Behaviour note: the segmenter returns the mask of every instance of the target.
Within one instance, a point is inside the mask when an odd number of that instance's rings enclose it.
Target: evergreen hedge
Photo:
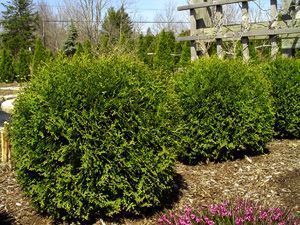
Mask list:
[[[265,75],[270,78],[273,87],[272,94],[274,99],[275,117],[275,125],[274,129],[277,137],[284,138],[300,138],[300,59],[289,59],[279,58],[264,65],[263,70]]]
[[[173,103],[177,98],[178,106],[177,128],[174,132],[177,137],[177,143],[179,143],[178,158],[185,163],[194,164],[201,160],[225,160],[233,158],[247,151],[247,154],[254,153],[263,152],[266,142],[270,140],[272,136],[273,121],[272,102],[270,95],[270,85],[267,79],[263,77],[259,70],[244,64],[238,60],[220,60],[216,58],[208,59],[202,58],[176,77],[175,85],[177,97],[172,99]]]
[[[76,57],[72,59],[56,60],[37,72],[23,94],[20,95],[16,103],[11,125],[11,137],[14,160],[18,179],[25,191],[31,198],[33,203],[40,211],[65,220],[86,220],[95,214],[111,216],[124,212],[134,214],[138,214],[150,208],[163,205],[163,201],[173,191],[173,176],[174,156],[167,151],[163,142],[163,121],[160,111],[160,105],[164,98],[165,92],[160,83],[154,80],[145,66],[129,57],[119,57],[101,58],[96,61]]]

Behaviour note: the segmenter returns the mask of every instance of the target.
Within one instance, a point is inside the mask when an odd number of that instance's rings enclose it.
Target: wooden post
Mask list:
[[[270,28],[272,29],[276,29],[277,25],[278,16],[277,11],[277,0],[270,0],[271,8],[271,23]],[[277,35],[272,35],[268,38],[270,39],[271,47],[271,58],[274,59],[275,59],[277,55],[279,50],[277,42],[278,40]]]
[[[190,12],[191,27],[190,31],[191,29],[191,34],[193,37],[196,33],[196,25],[197,27],[196,11],[195,9],[191,9]],[[194,61],[198,59],[197,48],[197,46],[196,41],[191,41],[191,60]]]
[[[1,130],[1,145],[2,155],[1,160],[2,158],[2,163],[10,165],[11,153],[10,148],[10,144],[8,138],[8,128],[9,124],[6,122],[5,121],[3,130]]]
[[[216,22],[215,20],[216,26],[216,32],[217,34],[221,34],[222,33],[223,19],[223,12],[222,5],[217,5],[216,8]],[[218,57],[222,59],[224,57],[224,53],[222,45],[223,42],[222,39],[216,39],[217,51],[217,53]]]
[[[192,9],[190,10],[191,30],[191,36],[196,36],[202,28],[203,29],[211,26],[211,20],[210,9],[208,8],[201,8],[199,9]],[[191,52],[192,60],[194,60],[198,59],[199,55],[203,56],[209,56],[205,41],[200,41],[196,40],[191,42]],[[192,0],[190,4],[201,3],[208,1],[206,0]],[[210,1],[212,0],[207,0]]]
[[[243,33],[248,31],[249,29],[249,9],[248,2],[242,2],[242,31]],[[243,58],[244,62],[249,62],[250,58],[249,47],[249,38],[247,37],[242,37],[242,41],[241,39],[243,50]]]

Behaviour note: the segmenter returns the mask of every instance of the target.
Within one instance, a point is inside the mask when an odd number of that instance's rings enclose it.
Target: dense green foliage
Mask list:
[[[182,48],[180,58],[180,62],[178,63],[182,66],[186,66],[190,64],[191,62],[191,56],[190,43],[188,42],[184,42]]]
[[[68,35],[67,39],[64,44],[64,52],[68,57],[73,56],[76,52],[77,41],[76,41],[78,37],[78,32],[76,28],[74,23],[72,22],[69,28]]]
[[[31,65],[32,74],[36,74],[35,73],[38,69],[38,68],[43,62],[47,61],[50,57],[50,53],[43,45],[42,40],[38,38],[36,41],[34,49],[34,53]]]
[[[13,53],[15,57],[21,49],[28,49],[33,46],[34,40],[34,32],[36,28],[37,22],[37,14],[38,13],[34,12],[32,0],[13,0],[6,3],[8,4],[0,3],[5,7],[5,11],[2,12],[3,16],[3,19],[1,23],[4,29],[0,36],[3,46]]]
[[[209,59],[204,58],[199,60],[176,78],[176,90],[178,97],[178,102],[180,110],[176,113],[180,116],[177,118],[178,126],[175,133],[179,138],[179,145],[178,158],[184,162],[192,164],[204,159],[223,160],[229,159],[236,156],[246,150],[254,153],[263,151],[266,143],[272,136],[273,118],[271,98],[269,94],[270,90],[269,82],[263,77],[259,71],[244,64],[240,61],[221,61],[215,58]],[[170,100],[174,103],[174,98]]]
[[[267,64],[263,67],[264,69],[264,74],[268,76],[272,80],[273,89],[272,94],[274,99],[275,115],[275,132],[278,137],[287,138],[300,138],[300,59],[289,59],[279,58]]]
[[[11,126],[11,136],[13,152],[17,176],[19,181],[35,206],[42,212],[48,213],[57,218],[85,220],[95,213],[111,216],[123,212],[136,214],[149,208],[161,205],[163,200],[172,192],[174,179],[173,174],[174,157],[167,151],[163,142],[163,120],[160,106],[165,98],[165,91],[160,82],[156,81],[146,67],[130,57],[112,57],[101,58],[95,61],[84,58],[73,57],[73,59],[62,59],[51,62],[36,74],[23,94],[17,100]]]
[[[22,82],[26,81],[29,79],[30,71],[31,53],[28,51],[24,49],[21,49],[18,55],[17,61],[16,61],[15,65],[17,77],[16,81]]]
[[[0,62],[0,78],[1,82],[13,82],[15,78],[15,72],[13,62],[13,57],[10,51],[6,49],[2,49],[1,51]]]
[[[101,36],[107,37],[107,44],[112,45],[116,45],[114,44],[118,43],[122,36],[126,39],[131,37],[133,33],[133,25],[131,19],[125,9],[123,4],[117,11],[113,7],[109,8],[105,16],[102,27],[102,34]],[[100,39],[104,39],[103,37]]]
[[[137,54],[140,60],[151,67],[153,66],[153,55],[152,55],[155,51],[155,36],[151,34],[150,29],[149,32],[144,36],[145,35],[140,35],[137,43]]]
[[[175,47],[175,37],[173,32],[164,30],[158,35],[158,39],[156,45],[154,60],[154,68],[168,71],[172,71],[174,69],[175,65],[174,53]]]

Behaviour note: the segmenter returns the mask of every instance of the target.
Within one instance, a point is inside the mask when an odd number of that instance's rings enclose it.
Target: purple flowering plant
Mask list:
[[[213,204],[208,206],[204,206],[197,208],[185,207],[184,211],[178,213],[170,212],[161,216],[158,220],[158,225],[248,225],[252,224],[263,225],[300,225],[300,218],[288,210],[284,210],[276,207],[270,207],[268,208],[249,200],[239,200],[232,202],[228,201],[218,204]]]

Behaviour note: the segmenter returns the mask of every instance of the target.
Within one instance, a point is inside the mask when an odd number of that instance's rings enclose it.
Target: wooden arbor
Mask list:
[[[271,18],[270,22],[256,23],[251,23],[249,17],[249,7],[248,2],[253,0],[192,0],[192,4],[177,7],[179,11],[186,10],[190,10],[191,20],[191,36],[177,38],[180,41],[191,41],[191,48],[192,60],[196,59],[201,55],[207,55],[206,43],[216,42],[217,48],[217,53],[220,58],[224,58],[223,43],[225,41],[241,41],[243,48],[243,55],[244,61],[248,61],[250,59],[249,50],[249,39],[269,39],[271,48],[271,57],[275,58],[279,50],[278,44],[278,37],[282,37],[283,49],[283,53],[290,57],[292,53],[291,49],[300,47],[300,19],[299,10],[294,7],[292,0],[283,0],[283,8],[284,14],[279,22],[278,15],[277,0],[270,0]],[[242,17],[242,23],[237,25],[225,25],[223,21],[223,6],[229,4],[233,4],[235,3],[241,3]],[[294,14],[291,14],[291,10],[294,10]],[[211,8],[215,7],[213,11]]]

